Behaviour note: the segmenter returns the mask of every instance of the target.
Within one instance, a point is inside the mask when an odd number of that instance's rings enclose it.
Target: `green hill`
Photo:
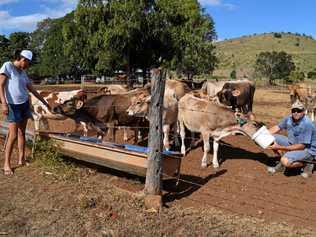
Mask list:
[[[216,54],[219,60],[219,64],[217,70],[215,70],[214,75],[219,76],[228,77],[233,69],[236,69],[238,76],[251,76],[252,75],[256,57],[260,52],[269,51],[284,51],[292,56],[296,66],[300,70],[306,73],[316,68],[316,40],[309,36],[290,33],[265,33],[265,34],[246,36],[238,38],[230,39],[214,43],[216,46]]]

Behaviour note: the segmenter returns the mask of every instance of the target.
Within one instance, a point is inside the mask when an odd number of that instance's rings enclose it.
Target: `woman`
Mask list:
[[[5,151],[5,160],[3,170],[5,175],[12,175],[13,173],[10,162],[13,146],[16,140],[18,140],[18,165],[25,165],[25,132],[28,119],[32,117],[30,109],[28,91],[29,91],[50,109],[48,104],[38,92],[34,88],[25,71],[30,65],[33,55],[30,50],[22,50],[15,53],[13,62],[5,62],[0,69],[0,96],[2,113],[7,116],[7,119],[9,123],[9,129]]]

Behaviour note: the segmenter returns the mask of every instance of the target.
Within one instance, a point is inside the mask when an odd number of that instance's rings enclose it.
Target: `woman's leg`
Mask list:
[[[25,165],[25,133],[27,122],[28,120],[26,119],[21,122],[17,124],[18,143],[18,165]]]
[[[4,173],[5,175],[9,175],[13,174],[13,172],[11,166],[11,157],[14,144],[17,138],[17,123],[11,122],[10,121],[8,128],[9,129],[8,133],[7,137],[8,136],[6,145],[5,150],[5,160],[3,170],[4,168]]]

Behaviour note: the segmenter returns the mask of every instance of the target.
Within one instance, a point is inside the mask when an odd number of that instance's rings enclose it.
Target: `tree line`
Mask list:
[[[7,39],[4,35],[0,35],[0,58],[1,62],[10,60],[16,49],[28,48],[33,51],[35,56],[29,72],[31,76],[38,78],[54,76],[70,75],[77,78],[84,74],[89,74],[113,76],[115,70],[123,70],[131,79],[137,69],[142,69],[144,79],[149,68],[161,66],[192,79],[194,75],[205,74],[211,74],[219,62],[215,55],[215,50],[214,42],[217,38],[213,18],[203,10],[197,0],[179,0],[175,1],[169,0],[80,0],[75,10],[63,17],[56,19],[47,18],[39,22],[36,29],[32,33],[22,32],[14,32]],[[291,56],[285,52],[262,52],[257,55],[255,66],[256,76],[268,78],[271,84],[276,79],[284,79],[288,81],[300,80],[305,77],[295,66]],[[231,73],[231,78],[237,77],[234,69]],[[311,73],[312,78],[316,73]]]
[[[7,38],[0,34],[0,58],[2,62],[10,59],[15,49],[28,48],[34,52],[35,58],[29,73],[41,77],[56,75],[80,75],[85,74],[112,75],[115,70],[123,70],[130,75],[139,67],[145,74],[150,67],[163,66],[169,69],[185,75],[190,79],[197,74],[212,72],[216,66],[217,60],[214,54],[214,42],[216,36],[213,18],[203,10],[197,0],[179,0],[175,1],[165,0],[107,0],[80,0],[75,10],[62,18],[54,19],[46,19],[38,23],[36,30],[30,33],[24,32],[14,32]]]

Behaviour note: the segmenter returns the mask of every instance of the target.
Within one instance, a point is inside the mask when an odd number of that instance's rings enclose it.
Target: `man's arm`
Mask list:
[[[303,144],[294,144],[287,146],[283,146],[276,143],[275,143],[267,148],[270,148],[268,149],[283,151],[287,152],[288,151],[303,150],[305,149],[305,145]]]
[[[280,130],[281,132],[281,128],[277,125],[274,126],[269,129],[270,134],[274,134],[279,132]]]
[[[50,110],[51,110],[50,106],[49,105],[45,99],[37,92],[31,83],[27,85],[28,90],[37,98]]]
[[[3,74],[0,74],[0,94],[1,110],[2,112],[5,116],[8,112],[8,108],[5,97],[5,85],[7,78],[7,76]]]

